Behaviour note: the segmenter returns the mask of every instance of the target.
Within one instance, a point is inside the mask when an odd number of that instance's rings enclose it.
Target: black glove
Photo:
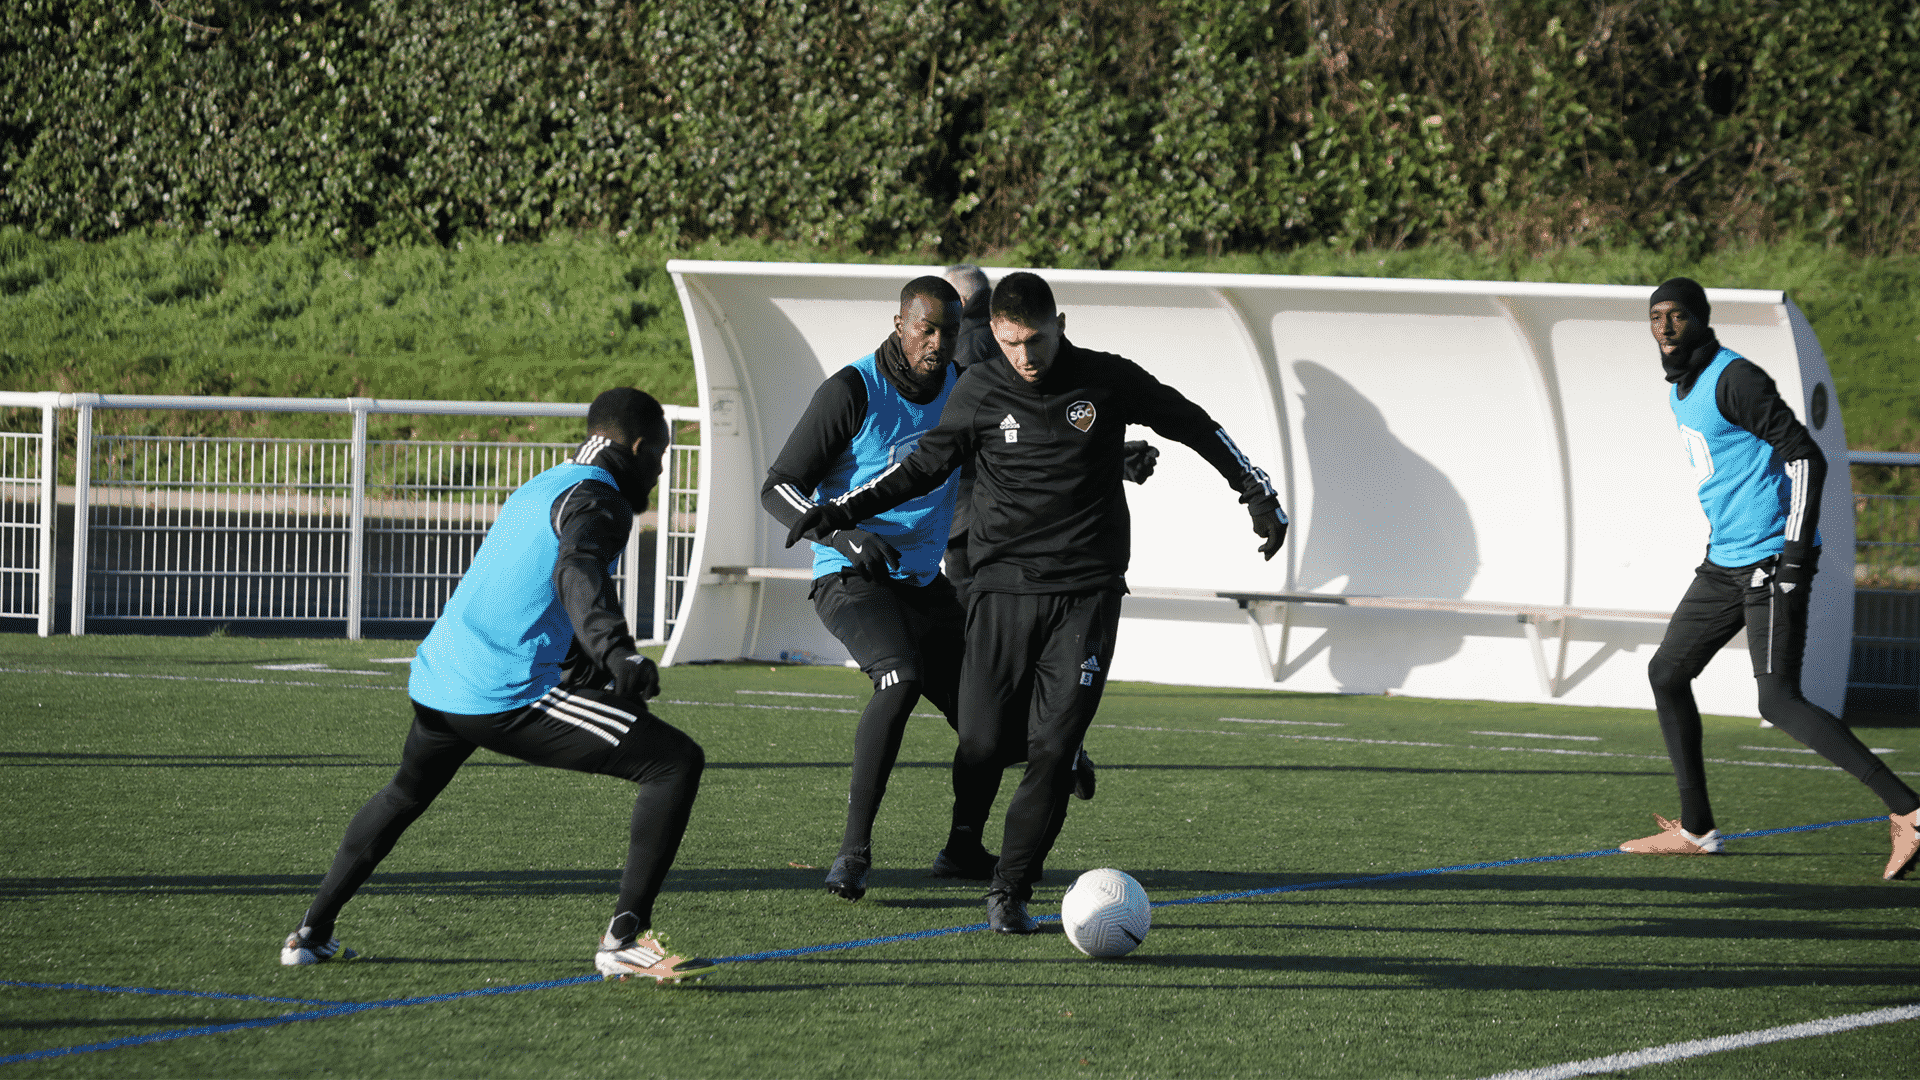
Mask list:
[[[1144,484],[1153,474],[1160,451],[1144,440],[1127,441],[1123,445],[1123,470],[1125,479],[1138,484]]]
[[[610,666],[613,674],[612,691],[620,698],[642,702],[658,697],[660,690],[658,667],[652,659],[637,653],[625,652],[615,654],[611,659]]]
[[[783,546],[790,548],[808,535],[822,535],[853,526],[856,522],[844,507],[834,502],[829,501],[814,504],[791,528]]]
[[[1264,559],[1270,561],[1274,554],[1278,552],[1284,541],[1289,525],[1286,515],[1277,506],[1265,513],[1256,513],[1252,518],[1252,529],[1265,540],[1259,549]]]
[[[855,572],[870,581],[883,581],[891,576],[891,570],[898,565],[899,553],[891,544],[881,537],[861,529],[842,529],[834,531],[826,542],[850,561]]]
[[[1776,561],[1770,584],[1773,596],[1784,597],[1795,594],[1804,595],[1810,589],[1816,566],[1814,558],[1807,554],[1795,552],[1783,552]]]

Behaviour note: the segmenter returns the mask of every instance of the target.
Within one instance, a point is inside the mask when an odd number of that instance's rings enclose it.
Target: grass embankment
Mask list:
[[[692,404],[695,390],[684,320],[664,264],[671,257],[835,261],[862,259],[857,252],[747,241],[674,248],[652,238],[562,234],[537,244],[499,244],[475,237],[448,247],[393,247],[356,259],[319,243],[255,246],[158,234],[91,243],[41,240],[12,229],[0,233],[0,389],[186,394],[580,401],[613,382],[646,386],[666,401]],[[1680,265],[1645,249],[1565,249],[1538,257],[1440,246],[1393,252],[1343,252],[1325,249],[1176,260],[1127,259],[1120,268],[1645,284],[1682,272],[1715,286],[1785,288],[1807,312],[1829,356],[1852,445],[1859,449],[1920,449],[1920,255],[1873,259],[1806,244],[1730,251]],[[485,438],[568,439],[578,426],[570,421],[536,421],[508,430],[502,421],[376,418],[379,434],[427,433]],[[209,414],[169,420],[213,430],[242,421]],[[325,418],[276,419],[275,433],[306,433]]]

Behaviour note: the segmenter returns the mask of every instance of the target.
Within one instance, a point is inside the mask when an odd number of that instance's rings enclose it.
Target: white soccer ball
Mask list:
[[[1151,926],[1151,910],[1146,892],[1133,877],[1117,869],[1103,868],[1085,872],[1069,888],[1062,901],[1061,918],[1065,934],[1075,947],[1088,956],[1105,958],[1125,955],[1142,943]]]

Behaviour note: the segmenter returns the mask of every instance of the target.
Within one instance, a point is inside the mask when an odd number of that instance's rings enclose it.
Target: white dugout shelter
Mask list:
[[[1651,708],[1645,668],[1704,551],[1707,532],[1647,321],[1649,286],[1046,270],[1074,343],[1127,356],[1207,409],[1279,487],[1293,526],[1281,555],[1265,563],[1236,494],[1193,452],[1141,428],[1128,433],[1162,447],[1157,473],[1144,486],[1126,485],[1133,516],[1133,560],[1112,677],[1198,685]],[[935,267],[671,261],[692,339],[704,423],[693,577],[666,660],[847,656],[807,602],[810,558],[758,504],[765,473],[822,378],[878,346],[890,331],[900,286]],[[1823,558],[1814,592],[1803,688],[1812,701],[1838,714],[1844,701],[1851,636],[1854,546],[1844,429],[1823,353],[1802,311],[1779,290],[1708,290],[1719,339],[1767,371],[1813,432],[1832,466],[1822,505]],[[1703,712],[1757,716],[1750,663],[1740,634],[1695,684]]]

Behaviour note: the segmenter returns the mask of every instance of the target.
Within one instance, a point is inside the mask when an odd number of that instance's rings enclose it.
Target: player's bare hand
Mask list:
[[[1265,560],[1269,561],[1281,549],[1290,523],[1282,511],[1274,510],[1265,514],[1257,515],[1252,518],[1253,529],[1264,541],[1259,550]]]

